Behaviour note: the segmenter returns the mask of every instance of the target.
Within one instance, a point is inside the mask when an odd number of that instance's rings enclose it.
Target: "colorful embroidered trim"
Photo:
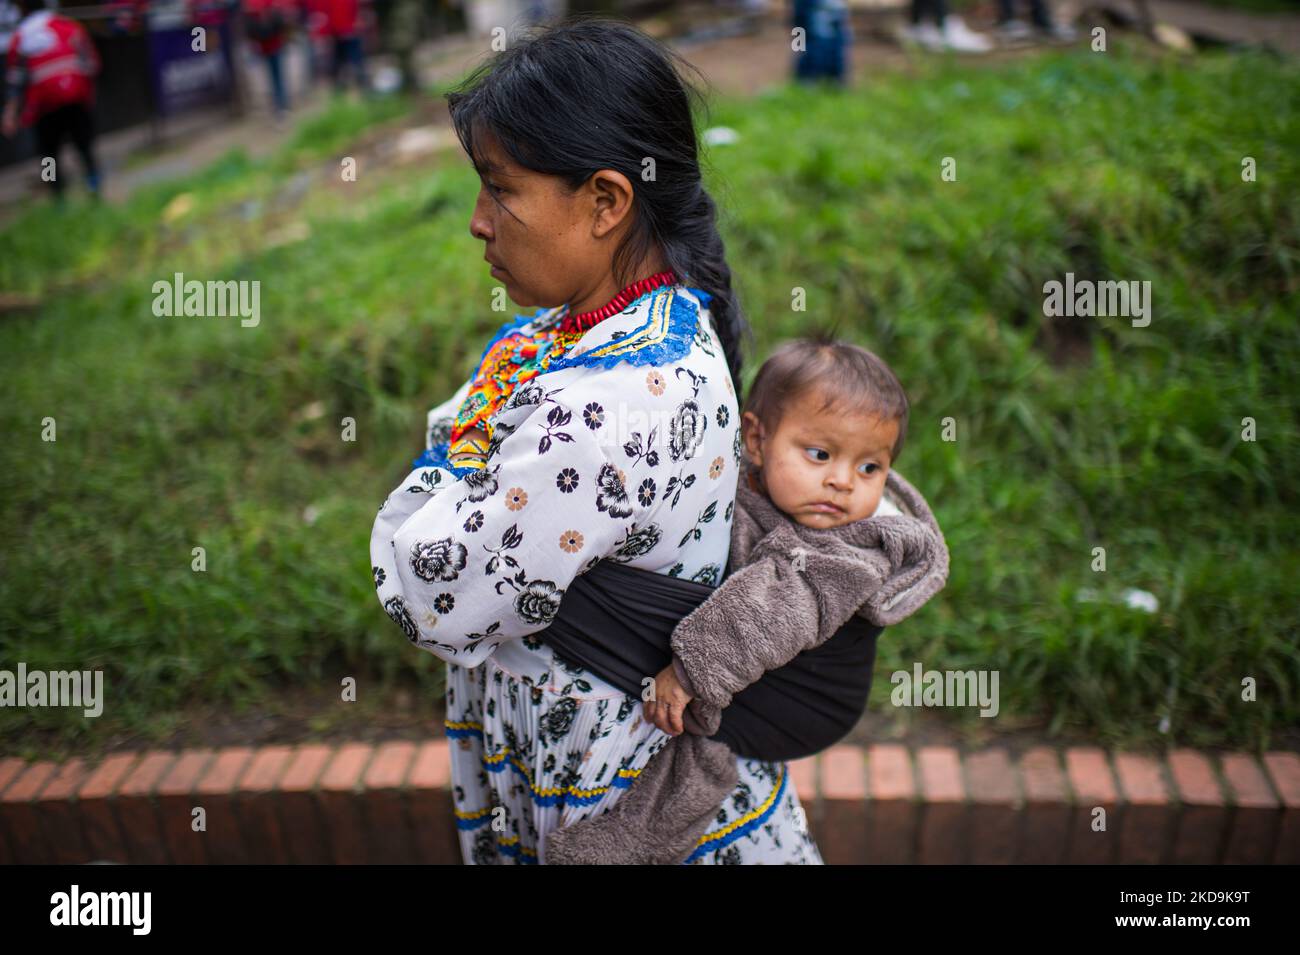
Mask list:
[[[452,425],[451,439],[425,451],[412,462],[412,468],[431,466],[444,468],[458,479],[486,467],[486,455],[459,458],[460,464],[452,466],[449,457],[464,450],[459,440],[476,426],[490,435],[489,419],[518,385],[545,371],[583,365],[610,367],[623,360],[639,365],[676,361],[689,352],[697,326],[696,305],[670,286],[659,286],[629,304],[636,304],[647,295],[655,296],[648,309],[649,320],[640,328],[592,351],[564,360],[564,354],[585,332],[564,333],[561,322],[568,306],[538,310],[533,316],[519,316],[502,326],[483,351],[475,381],[481,388],[476,395],[473,384]],[[706,309],[714,296],[698,287],[684,286]],[[531,323],[536,325],[530,338],[524,337],[520,330]]]
[[[652,292],[647,322],[625,335],[576,355],[560,358],[549,363],[549,370],[553,371],[571,367],[592,366],[607,368],[626,361],[634,365],[658,365],[681,359],[690,352],[698,325],[698,311],[695,304],[671,286]]]

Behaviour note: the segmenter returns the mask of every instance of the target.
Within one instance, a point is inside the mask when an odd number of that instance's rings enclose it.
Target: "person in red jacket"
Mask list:
[[[246,32],[267,66],[277,120],[282,119],[290,109],[284,74],[282,52],[287,40],[291,24],[297,15],[293,0],[243,0],[242,7]]]
[[[64,178],[57,169],[57,156],[66,137],[71,139],[81,158],[90,190],[98,197],[100,186],[99,172],[93,149],[95,81],[101,66],[99,55],[87,31],[78,22],[42,7],[41,0],[15,0],[23,16],[9,44],[5,60],[9,92],[0,129],[6,137],[13,137],[20,126],[35,126],[40,156],[55,159],[54,175],[48,179],[56,197],[62,199]]]
[[[324,0],[323,5],[326,18],[326,33],[333,39],[333,53],[331,72],[335,90],[340,93],[344,86],[342,77],[345,64],[349,67],[354,81],[362,93],[366,93],[368,87],[359,19],[359,0]]]

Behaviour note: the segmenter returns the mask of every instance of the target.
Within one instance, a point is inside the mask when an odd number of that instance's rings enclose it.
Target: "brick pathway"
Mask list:
[[[950,746],[838,745],[815,757],[791,763],[791,775],[826,863],[1095,863],[1300,863],[1300,755],[1290,752],[1212,754],[1179,748],[1160,758],[1092,748],[1032,748],[1013,760],[1002,748],[962,753]],[[61,763],[0,759],[0,863],[453,863],[461,863],[452,812],[447,739],[422,742],[316,744],[113,754],[92,767],[79,757]],[[194,831],[195,809],[202,809],[206,831]]]

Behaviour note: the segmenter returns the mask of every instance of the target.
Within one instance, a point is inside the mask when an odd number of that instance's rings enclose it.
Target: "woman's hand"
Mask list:
[[[677,678],[671,663],[655,677],[655,697],[653,701],[643,702],[643,708],[648,721],[670,735],[679,735],[684,732],[683,715],[686,706],[693,697],[687,693]]]

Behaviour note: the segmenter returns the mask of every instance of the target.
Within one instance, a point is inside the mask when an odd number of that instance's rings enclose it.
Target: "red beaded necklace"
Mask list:
[[[622,290],[607,303],[599,308],[572,315],[566,315],[561,322],[561,328],[565,331],[587,331],[606,318],[623,310],[627,305],[647,292],[664,285],[675,283],[677,279],[676,273],[669,269],[633,283]]]

